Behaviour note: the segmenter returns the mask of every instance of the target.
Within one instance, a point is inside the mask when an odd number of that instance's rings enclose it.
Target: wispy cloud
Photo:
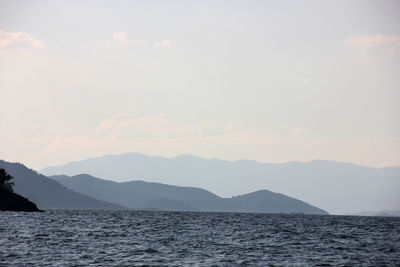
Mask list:
[[[400,35],[389,35],[378,34],[374,35],[367,35],[351,36],[345,40],[344,41],[345,44],[355,47],[368,48],[375,46],[387,45],[392,46],[400,46]]]
[[[126,141],[132,138],[142,137],[149,138],[172,138],[191,137],[198,136],[202,137],[215,135],[224,133],[229,131],[232,127],[218,126],[208,122],[204,122],[197,125],[183,125],[179,123],[173,118],[167,114],[160,114],[142,117],[135,117],[128,114],[119,114],[103,121],[88,133],[87,136],[92,138],[107,137],[117,138]]]
[[[0,50],[4,51],[9,49],[20,48],[33,48],[41,50],[46,50],[47,48],[45,44],[41,41],[34,38],[34,37],[27,33],[23,32],[18,32],[14,33],[3,31],[5,30],[0,30]]]
[[[304,76],[300,77],[298,77],[297,80],[298,83],[303,84],[308,84],[310,81],[308,77]]]
[[[125,31],[120,31],[122,32],[117,32],[113,33],[113,38],[118,44],[125,45],[146,44],[145,43],[148,41],[144,40],[128,40],[127,36],[127,32]]]
[[[0,146],[0,157],[7,155],[7,159],[40,164],[51,165],[80,158],[91,157],[110,153],[117,154],[135,151],[155,155],[172,156],[180,154],[191,153],[201,156],[228,159],[235,159],[250,158],[265,161],[309,160],[320,158],[352,162],[369,165],[379,158],[383,164],[399,165],[398,149],[400,144],[400,139],[357,139],[351,136],[325,137],[315,136],[312,131],[301,126],[295,127],[288,126],[280,132],[273,133],[264,129],[258,129],[254,128],[239,130],[234,127],[232,123],[219,125],[209,122],[204,122],[196,124],[187,124],[167,114],[158,114],[150,116],[136,117],[129,114],[120,114],[101,121],[93,128],[83,131],[72,126],[60,129],[46,128],[38,126],[20,128],[17,132],[0,132],[0,139],[4,141]],[[26,154],[25,158],[18,157],[15,148],[23,149]],[[375,153],[363,153],[367,148]],[[342,147],[348,147],[344,156]]]
[[[154,43],[154,47],[159,48],[163,48],[173,46],[171,45],[175,44],[175,42],[171,40],[167,39],[164,39],[160,41]]]
[[[27,148],[34,146],[33,150],[29,157],[31,161],[49,160],[70,155],[72,160],[73,155],[79,154],[84,155],[88,153],[92,155],[108,153],[120,153],[132,151],[139,151],[152,154],[169,154],[195,153],[200,150],[203,154],[208,154],[220,147],[222,151],[229,150],[239,150],[263,146],[268,147],[279,145],[295,146],[300,144],[305,145],[321,145],[331,141],[323,139],[308,139],[302,136],[302,132],[288,130],[289,135],[283,136],[267,134],[264,130],[256,129],[250,129],[239,131],[233,127],[233,122],[223,125],[219,125],[209,122],[204,122],[197,124],[185,124],[167,114],[159,114],[142,117],[137,117],[127,114],[120,114],[104,120],[88,131],[79,133],[70,129],[42,129],[38,126],[22,129],[16,133],[3,136],[3,140],[8,139],[13,147],[21,147]]]
[[[128,34],[127,31],[123,30],[124,31],[115,32],[112,34],[113,40],[114,41],[108,40],[97,41],[91,45],[98,46],[104,46],[108,47],[112,46],[113,42],[123,46],[140,45],[148,44],[150,42],[151,44],[151,41],[145,40],[133,40],[128,38]],[[156,48],[166,48],[171,46],[175,44],[175,41],[168,39],[162,39],[164,40],[154,42],[153,45]]]
[[[127,33],[124,31],[120,32],[113,33],[113,37],[116,42],[123,45],[127,45],[128,43],[127,37]]]

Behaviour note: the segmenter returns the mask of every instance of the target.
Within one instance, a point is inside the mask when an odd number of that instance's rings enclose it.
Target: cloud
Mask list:
[[[218,126],[208,122],[204,122],[197,125],[181,125],[178,121],[167,114],[158,114],[150,116],[140,117],[134,117],[128,114],[119,114],[103,121],[90,131],[86,136],[90,138],[104,138],[128,141],[134,138],[166,138],[199,137],[203,137],[217,135],[232,130],[232,126]]]
[[[387,45],[392,46],[400,46],[400,35],[389,35],[378,34],[374,35],[367,35],[351,36],[345,40],[344,41],[345,44],[355,47],[368,48],[375,46]]]
[[[304,76],[303,77],[299,77],[297,80],[298,83],[303,84],[308,84],[310,81],[308,77]]]
[[[27,33],[21,32],[12,33],[4,31],[5,30],[0,30],[0,50],[5,50],[20,47],[22,47],[27,48],[25,47],[33,48],[41,50],[46,50],[47,48],[45,44],[39,40],[35,39],[34,37]]]
[[[142,44],[146,43],[146,40],[128,40],[127,36],[127,32],[126,31],[123,31],[119,32],[113,33],[113,38],[118,44],[125,45],[129,45]]]
[[[291,129],[293,133],[293,134],[298,135],[302,134],[306,132],[306,129],[303,127],[295,127]]]
[[[123,45],[127,45],[128,43],[127,37],[127,33],[124,31],[120,32],[113,33],[113,37],[116,42]]]
[[[254,128],[239,130],[233,127],[233,122],[219,125],[211,122],[205,122],[194,124],[183,123],[178,119],[166,114],[158,114],[150,116],[136,117],[129,114],[120,114],[106,119],[89,129],[84,130],[72,125],[58,129],[46,128],[36,125],[29,127],[23,127],[16,131],[0,131],[0,139],[4,141],[0,145],[0,158],[20,161],[39,168],[69,161],[107,154],[119,154],[129,152],[139,152],[151,155],[174,156],[187,153],[205,157],[213,157],[231,160],[241,159],[245,158],[268,162],[284,162],[290,160],[308,161],[318,158],[351,162],[367,165],[400,165],[399,155],[400,139],[363,138],[348,136],[334,136],[328,137],[316,136],[310,128],[288,126],[277,132]]]
[[[171,40],[167,39],[163,39],[163,40],[154,43],[154,47],[159,48],[163,48],[173,46],[171,45],[175,44],[175,42]]]
[[[117,32],[113,33],[113,39],[117,44],[125,46],[143,44],[145,44],[149,42],[146,40],[130,40],[128,39],[128,35],[126,31],[119,31],[121,32]],[[172,46],[175,42],[171,40],[167,39],[163,39],[163,40],[156,42],[154,42],[154,47],[159,48],[164,48]],[[99,41],[94,44],[97,45],[105,46],[109,46],[113,43],[110,41]]]
[[[174,155],[188,153],[218,156],[217,151],[222,151],[220,157],[225,158],[224,151],[240,151],[264,146],[270,148],[277,145],[296,146],[300,144],[305,145],[321,145],[331,141],[323,139],[316,140],[294,135],[290,132],[290,136],[271,135],[260,129],[250,129],[239,131],[235,129],[232,122],[227,124],[219,125],[209,122],[204,122],[196,124],[185,124],[167,114],[159,114],[142,117],[137,117],[127,114],[119,114],[102,121],[92,128],[84,132],[77,129],[68,128],[58,129],[46,129],[39,126],[22,128],[17,132],[8,135],[10,149],[22,146],[29,155],[29,161],[38,162],[42,161],[48,164],[54,164],[53,160],[60,158],[64,160],[72,160],[76,154],[90,156],[108,153],[122,153],[132,151],[138,151],[150,154]]]

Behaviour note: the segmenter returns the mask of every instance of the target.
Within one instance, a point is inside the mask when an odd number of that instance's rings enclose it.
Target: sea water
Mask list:
[[[229,213],[133,211],[99,211],[49,210],[43,213],[0,212],[0,266],[93,266],[178,265],[204,265],[227,266],[245,265],[252,266],[329,266],[333,265],[346,266],[400,266],[400,218],[390,217],[365,217],[347,216]]]

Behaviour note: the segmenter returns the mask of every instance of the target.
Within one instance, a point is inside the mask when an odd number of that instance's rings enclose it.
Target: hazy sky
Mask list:
[[[370,166],[400,165],[400,1],[156,1],[14,1],[0,1],[0,158],[9,161],[20,161],[35,169],[94,156],[132,152],[169,156],[187,154],[231,160],[247,158],[264,162],[306,161],[320,159],[350,162]]]

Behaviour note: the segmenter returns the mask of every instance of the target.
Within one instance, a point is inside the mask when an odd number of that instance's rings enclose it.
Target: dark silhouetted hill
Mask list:
[[[13,181],[15,182],[14,189],[15,193],[19,194],[27,198],[36,203],[37,206],[41,209],[125,209],[120,205],[106,202],[89,197],[75,192],[67,188],[53,180],[30,169],[19,163],[12,163],[0,160],[0,168],[4,168],[8,173],[14,177]]]
[[[63,174],[71,176],[86,173],[100,178],[122,182],[123,181],[142,180],[161,183],[204,188],[222,196],[227,197],[266,188],[272,191],[282,193],[318,206],[332,213],[340,214],[365,210],[396,210],[400,205],[400,167],[373,168],[346,163],[318,160],[305,163],[299,162],[291,162],[274,164],[270,163],[261,163],[249,160],[229,161],[214,159],[206,159],[188,155],[184,155],[171,158],[144,155],[137,153],[129,153],[121,155],[110,155],[73,162],[61,166],[45,168],[41,171],[47,175],[59,175]]]
[[[120,204],[127,207],[137,209],[157,209],[175,211],[203,211],[226,212],[247,212],[270,213],[294,213],[317,214],[328,214],[323,210],[296,199],[284,195],[271,192],[267,190],[263,190],[232,198],[222,198],[206,190],[199,188],[174,186],[157,183],[151,183],[140,181],[121,182],[121,183],[96,178],[85,174],[70,177],[63,175],[49,177],[56,180],[65,186],[75,191],[95,198]]]
[[[29,212],[42,211],[37,208],[36,204],[30,201],[26,198],[17,194],[4,189],[0,188],[0,211],[22,211]]]

